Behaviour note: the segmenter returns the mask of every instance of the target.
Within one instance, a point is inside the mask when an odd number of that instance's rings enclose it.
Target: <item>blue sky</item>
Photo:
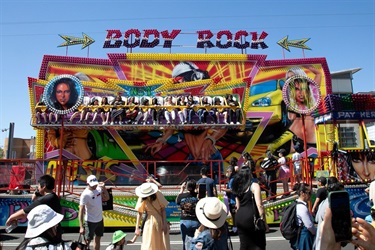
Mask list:
[[[30,112],[27,82],[28,77],[38,78],[43,55],[75,56],[107,59],[107,53],[123,53],[127,52],[125,47],[118,49],[102,49],[108,29],[118,29],[123,33],[129,29],[149,29],[166,30],[181,29],[182,33],[174,41],[174,45],[185,45],[184,47],[172,49],[172,53],[205,53],[202,49],[193,48],[197,40],[196,30],[210,30],[215,33],[221,30],[229,30],[234,33],[240,30],[260,33],[264,31],[269,34],[265,41],[269,48],[262,50],[247,49],[246,54],[266,54],[268,60],[282,59],[325,57],[331,72],[355,68],[363,68],[354,77],[354,92],[375,91],[375,0],[300,0],[296,1],[268,0],[215,1],[207,0],[148,1],[140,0],[130,1],[92,0],[88,1],[76,0],[55,1],[51,0],[26,1],[12,0],[0,0],[0,129],[7,129],[11,121],[15,123],[15,137],[28,138],[36,135],[30,124]],[[82,50],[80,45],[65,47],[57,47],[65,41],[58,34],[82,38],[82,32],[93,38],[96,42],[88,48]],[[289,52],[284,50],[276,43],[287,35],[291,40],[306,38],[311,38],[306,44],[312,50],[303,50],[291,47]],[[133,52],[146,53],[169,53],[170,51],[162,48],[150,49],[135,48]],[[239,49],[212,49],[207,53],[240,53]],[[8,132],[0,132],[0,146],[4,146],[4,138],[8,137]]]

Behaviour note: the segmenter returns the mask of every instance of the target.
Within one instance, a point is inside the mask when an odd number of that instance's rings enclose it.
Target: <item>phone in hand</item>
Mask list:
[[[200,199],[206,197],[206,190],[207,192],[206,187],[206,183],[201,183],[200,185],[199,183],[198,190],[198,199]]]
[[[335,236],[336,242],[352,240],[351,223],[351,215],[349,195],[347,191],[331,191],[328,196],[330,206],[332,213],[332,226]]]

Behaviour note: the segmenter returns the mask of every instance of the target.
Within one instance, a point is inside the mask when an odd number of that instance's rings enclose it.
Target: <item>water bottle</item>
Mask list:
[[[12,222],[10,225],[5,228],[6,233],[9,233],[18,226],[17,222]]]

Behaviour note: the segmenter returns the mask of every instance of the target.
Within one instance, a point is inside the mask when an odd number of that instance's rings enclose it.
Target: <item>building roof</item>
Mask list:
[[[331,76],[345,74],[349,73],[353,74],[361,70],[363,68],[355,68],[351,69],[343,70],[332,72],[330,72]]]

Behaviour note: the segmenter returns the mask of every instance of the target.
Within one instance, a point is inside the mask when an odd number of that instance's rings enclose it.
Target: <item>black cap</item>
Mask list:
[[[281,153],[284,155],[286,155],[286,150],[283,148],[280,149],[276,152]]]
[[[326,177],[321,176],[321,177],[318,178],[318,181],[321,182],[321,183],[324,187],[327,183],[327,181]]]

